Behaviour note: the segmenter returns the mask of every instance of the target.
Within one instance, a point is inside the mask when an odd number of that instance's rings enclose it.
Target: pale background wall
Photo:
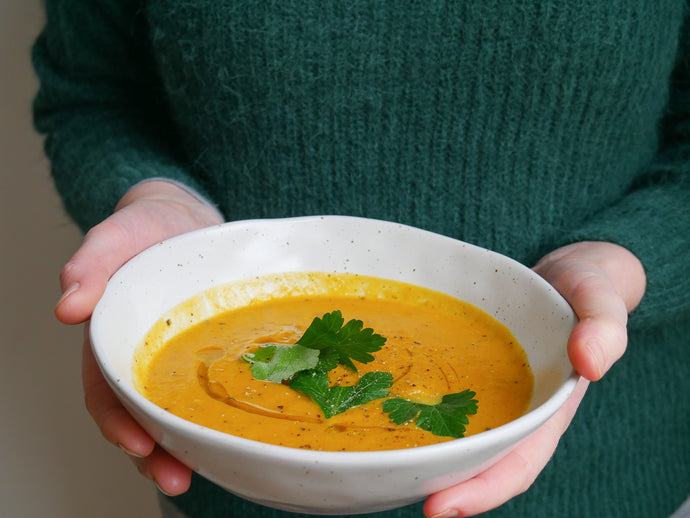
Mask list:
[[[29,59],[29,49],[43,22],[40,0],[0,0],[0,518],[141,518],[157,517],[156,491],[150,483],[139,476],[129,461],[113,446],[106,443],[84,409],[79,374],[79,363],[82,328],[60,325],[53,317],[53,306],[59,296],[58,271],[80,242],[80,234],[64,214],[51,183],[40,137],[33,130],[30,118],[30,104],[37,87]]]

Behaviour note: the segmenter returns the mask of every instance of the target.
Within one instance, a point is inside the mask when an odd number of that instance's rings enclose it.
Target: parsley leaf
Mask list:
[[[417,426],[439,436],[448,436],[457,438],[464,437],[465,425],[469,424],[468,415],[477,414],[477,400],[473,399],[476,395],[474,391],[466,390],[459,393],[445,395],[437,405],[427,405],[400,398],[389,399],[383,402],[383,411],[389,414],[390,418],[397,424],[401,424],[414,420]]]
[[[294,377],[290,383],[290,387],[306,394],[318,404],[327,419],[351,408],[388,395],[388,389],[392,385],[393,375],[386,372],[368,372],[361,377],[356,385],[348,386],[328,386],[328,376],[325,370],[317,368],[312,370],[300,373]]]
[[[275,383],[279,383],[294,376],[297,372],[315,368],[319,361],[319,351],[298,345],[268,345],[259,348],[252,353],[244,354],[243,359],[251,364],[251,370],[255,378]]]
[[[364,328],[361,320],[352,319],[343,326],[344,320],[340,310],[324,314],[322,318],[315,318],[302,336],[296,343],[305,347],[321,350],[333,349],[337,354],[339,362],[357,373],[357,369],[352,360],[367,364],[374,359],[372,353],[378,351],[386,343],[386,338],[373,332],[372,328]]]

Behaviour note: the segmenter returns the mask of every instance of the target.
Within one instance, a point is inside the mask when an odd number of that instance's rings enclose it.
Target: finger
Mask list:
[[[122,405],[102,375],[92,352],[88,339],[88,326],[85,326],[85,337],[82,355],[82,375],[85,401],[87,409],[93,418],[106,440],[118,446],[131,455],[139,457],[145,457],[151,454],[156,443],[131,416]]]
[[[568,427],[587,388],[589,382],[583,378],[578,383],[572,395],[559,411],[541,427],[522,442],[519,446],[490,468],[470,480],[430,496],[425,503],[424,510],[426,516],[436,518],[464,517],[479,514],[499,506],[528,489],[550,459],[562,435]]]
[[[596,381],[602,378],[615,362],[621,358],[627,348],[627,332],[624,322],[603,316],[583,319],[577,325],[572,332],[568,342],[568,353],[571,362],[578,373],[591,381]]]
[[[627,322],[628,316],[625,304],[606,277],[594,273],[582,275],[574,282],[556,286],[570,303],[579,320],[568,341],[568,351],[571,362],[578,373],[592,381],[599,380],[624,353],[627,346]]]
[[[133,461],[142,475],[155,482],[161,492],[169,496],[174,496],[179,495],[187,491],[191,484],[191,471],[189,468],[169,454],[158,445],[151,454],[144,458],[132,458]]]
[[[88,341],[88,326],[84,326],[86,334],[83,349],[82,374],[87,408],[106,440],[120,447],[133,461],[143,475],[154,481],[162,492],[172,496],[184,493],[191,485],[191,470],[157,446],[154,440],[135,421],[121,404],[101,373]]]
[[[644,293],[646,284],[645,272],[639,260],[625,248],[611,243],[599,242],[580,242],[560,248],[542,258],[533,268],[548,281],[568,300],[580,321],[572,333],[568,345],[568,352],[573,366],[580,374],[593,381],[601,378],[624,353],[627,346],[627,314],[636,307]]]

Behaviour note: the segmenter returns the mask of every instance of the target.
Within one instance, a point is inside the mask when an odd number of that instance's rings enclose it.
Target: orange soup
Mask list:
[[[437,404],[444,395],[470,390],[476,393],[478,411],[470,416],[465,435],[472,435],[504,424],[524,414],[532,396],[533,378],[525,353],[509,330],[484,311],[448,295],[403,283],[350,274],[298,273],[258,278],[248,283],[219,287],[177,307],[154,326],[135,356],[134,375],[138,390],[150,400],[175,415],[216,430],[259,441],[296,448],[336,451],[364,451],[398,449],[438,443],[452,439],[421,429],[412,422],[396,425],[384,411],[379,398],[326,419],[314,400],[284,384],[256,379],[243,356],[266,344],[295,344],[314,318],[338,309],[346,321],[356,318],[387,340],[369,364],[357,363],[357,372],[342,366],[329,373],[329,384],[352,385],[366,372],[383,371],[393,374],[388,398],[398,397],[429,405]]]

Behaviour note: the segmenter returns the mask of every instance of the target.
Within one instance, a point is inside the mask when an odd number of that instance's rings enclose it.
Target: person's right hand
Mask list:
[[[60,272],[60,280],[63,294],[54,310],[59,321],[68,324],[87,322],[109,279],[125,262],[148,247],[173,236],[222,222],[222,217],[214,208],[171,182],[154,180],[136,185],[121,199],[112,215],[87,233],[81,246]],[[154,440],[142,429],[123,407],[104,379],[93,356],[88,338],[88,329],[85,329],[82,366],[83,387],[87,409],[107,440],[123,449],[132,459],[142,474],[156,483],[162,492],[172,495],[181,494],[189,488],[191,471],[155,444]]]

